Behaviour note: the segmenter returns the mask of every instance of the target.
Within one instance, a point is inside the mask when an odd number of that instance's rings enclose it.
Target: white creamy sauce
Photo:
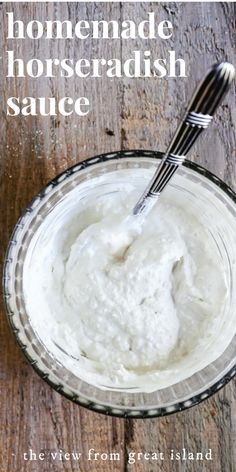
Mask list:
[[[224,317],[225,301],[228,290],[225,275],[220,269],[219,258],[214,240],[201,221],[181,198],[173,197],[173,192],[166,191],[148,215],[140,231],[136,231],[124,222],[138,196],[132,185],[127,185],[126,192],[107,195],[92,202],[85,202],[79,206],[65,200],[63,208],[56,213],[52,212],[42,226],[41,234],[34,235],[24,268],[24,293],[32,324],[49,351],[66,367],[88,383],[104,388],[132,388],[148,392],[168,386],[188,377],[217,358],[226,347],[229,340],[224,333],[225,321]]]

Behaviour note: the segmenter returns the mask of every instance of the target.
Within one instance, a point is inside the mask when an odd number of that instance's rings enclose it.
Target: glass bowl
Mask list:
[[[236,373],[235,357],[236,353],[235,335],[220,357],[190,377],[173,385],[151,393],[145,393],[129,390],[102,390],[83,381],[53,356],[35,332],[26,309],[23,290],[23,267],[31,239],[45,219],[69,193],[83,182],[90,182],[90,189],[94,198],[107,192],[107,187],[102,185],[95,188],[91,186],[91,179],[102,175],[116,172],[121,169],[127,173],[127,179],[132,178],[132,168],[152,169],[163,154],[159,152],[136,150],[134,151],[122,151],[98,156],[82,162],[72,167],[51,181],[30,203],[17,223],[10,240],[4,264],[3,287],[4,297],[7,314],[11,327],[22,350],[30,363],[43,379],[57,391],[78,404],[101,413],[123,417],[144,418],[157,417],[180,411],[195,405],[217,391],[229,381]],[[228,186],[217,177],[197,164],[186,161],[169,185],[186,195],[186,204],[197,206],[204,215],[207,227],[215,241],[222,265],[227,275],[230,288],[227,301],[227,310],[234,316],[236,301],[236,195]],[[140,195],[145,184],[141,177],[137,183]],[[213,209],[215,217],[211,217]]]

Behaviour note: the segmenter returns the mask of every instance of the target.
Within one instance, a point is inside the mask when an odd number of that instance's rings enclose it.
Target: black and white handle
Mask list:
[[[184,161],[185,157],[202,131],[208,127],[218,106],[228,90],[235,75],[235,71],[233,65],[227,62],[223,62],[213,66],[197,88],[194,94],[186,112],[168,148],[151,181],[143,194],[133,209],[133,214],[137,215],[141,213],[146,212],[151,208],[162,191],[176,171],[179,166]]]

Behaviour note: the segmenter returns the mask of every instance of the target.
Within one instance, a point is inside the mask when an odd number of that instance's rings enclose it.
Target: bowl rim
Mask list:
[[[200,403],[204,400],[210,397],[226,385],[236,374],[236,364],[227,371],[225,375],[205,390],[187,399],[169,406],[154,407],[147,409],[143,409],[118,406],[117,407],[109,406],[101,402],[87,401],[83,395],[79,395],[65,391],[62,383],[52,381],[47,373],[37,365],[37,359],[33,359],[27,350],[27,345],[23,344],[19,336],[19,330],[14,322],[14,317],[9,304],[9,295],[7,291],[7,284],[9,280],[8,274],[12,261],[9,256],[11,248],[15,244],[14,237],[16,231],[27,213],[31,212],[32,206],[36,201],[34,208],[41,202],[50,189],[54,188],[60,183],[67,178],[83,169],[103,162],[125,158],[149,158],[160,159],[165,154],[159,151],[136,149],[105,153],[80,161],[59,174],[45,185],[33,198],[25,208],[17,221],[10,237],[4,260],[2,284],[4,305],[7,318],[12,331],[21,350],[38,375],[52,387],[56,391],[73,402],[87,409],[106,415],[117,417],[139,419],[161,417],[184,411]],[[236,193],[222,180],[214,174],[200,165],[186,159],[182,165],[204,176],[225,192],[236,205]]]

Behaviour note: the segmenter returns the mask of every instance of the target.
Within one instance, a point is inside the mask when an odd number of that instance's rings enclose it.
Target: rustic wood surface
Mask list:
[[[182,105],[190,95],[194,85],[208,65],[225,58],[235,63],[236,25],[236,7],[234,3],[140,3],[37,3],[0,3],[1,64],[0,71],[0,170],[1,183],[0,216],[1,263],[12,229],[24,206],[45,183],[75,162],[103,152],[121,149],[138,148],[164,150],[175,128]],[[232,472],[236,470],[236,401],[233,381],[213,397],[188,411],[161,419],[137,420],[126,420],[107,417],[83,409],[58,394],[39,378],[22,355],[8,326],[2,303],[1,302],[0,333],[0,472],[46,471],[74,471],[91,472],[134,471],[219,472]],[[34,57],[99,57],[128,58],[133,49],[150,49],[155,57],[164,57],[169,49],[175,49],[177,54],[185,58],[190,79],[100,79],[75,80],[51,79],[6,79],[6,57],[4,52],[14,48],[18,56],[27,59]],[[169,19],[173,22],[174,34],[170,40],[134,41],[89,41],[51,41],[49,47],[45,41],[7,41],[6,11],[14,11],[16,18],[28,21],[32,19],[133,19],[141,22],[149,11],[155,11],[158,20]],[[210,131],[196,147],[191,157],[221,177],[236,190],[236,167],[235,122],[236,116],[235,89],[231,90]],[[10,96],[46,96],[50,94],[55,97],[88,95],[94,106],[86,118],[70,117],[6,118],[6,99]],[[34,451],[75,451],[84,453],[80,461],[25,461],[23,456],[30,448]],[[171,449],[180,450],[185,447],[194,453],[212,448],[213,461],[197,464],[190,461],[169,461],[168,454]],[[133,465],[126,463],[129,451],[140,452],[161,451],[168,456],[164,462],[140,461]],[[88,462],[85,455],[91,447],[100,452],[119,452],[122,459],[118,462],[106,461]]]

